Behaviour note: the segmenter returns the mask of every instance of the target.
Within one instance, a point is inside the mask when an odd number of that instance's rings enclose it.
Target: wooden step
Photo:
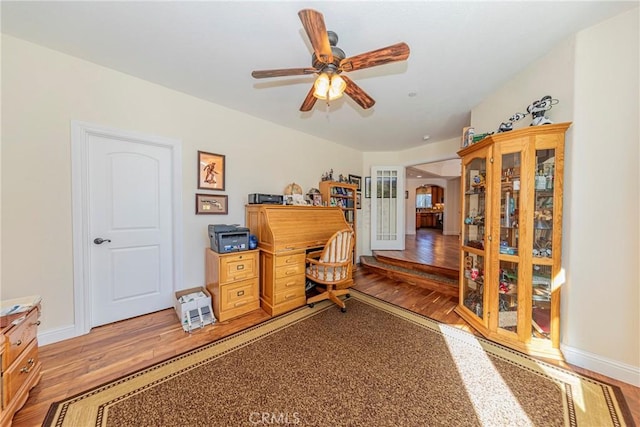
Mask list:
[[[457,282],[459,279],[459,270],[450,268],[409,261],[382,255],[374,251],[373,254],[377,261],[383,263],[405,268],[410,270],[414,270],[449,278]]]
[[[372,271],[385,276],[391,279],[405,282],[417,286],[439,292],[448,296],[458,297],[459,292],[457,275],[455,279],[448,277],[452,274],[448,271],[448,276],[433,271],[429,272],[419,268],[410,268],[400,265],[404,262],[395,260],[389,263],[387,258],[379,259],[373,256],[360,256],[360,266],[365,269]]]

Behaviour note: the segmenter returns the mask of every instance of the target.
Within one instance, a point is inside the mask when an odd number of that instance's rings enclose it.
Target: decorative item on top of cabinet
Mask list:
[[[30,390],[37,385],[41,377],[41,363],[38,357],[37,328],[40,323],[40,296],[31,297],[2,301],[2,339],[0,352],[2,376],[0,386],[2,398],[0,404],[0,426],[9,426],[14,415],[25,403],[29,395]],[[18,318],[11,315],[19,312]]]
[[[561,254],[564,151],[565,134],[571,123],[536,126],[493,135],[457,152],[462,159],[462,225],[460,283],[459,303],[455,311],[487,338],[520,351],[544,357],[563,359],[560,349],[560,290],[563,279],[561,272]]]

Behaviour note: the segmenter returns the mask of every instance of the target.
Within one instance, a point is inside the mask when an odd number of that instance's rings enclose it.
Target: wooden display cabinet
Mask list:
[[[459,303],[455,311],[487,338],[520,351],[538,356],[563,359],[559,349],[560,319],[560,289],[564,280],[561,270],[561,254],[564,148],[565,134],[571,123],[562,123],[530,127],[493,135],[458,152],[462,160],[462,223],[460,283]]]

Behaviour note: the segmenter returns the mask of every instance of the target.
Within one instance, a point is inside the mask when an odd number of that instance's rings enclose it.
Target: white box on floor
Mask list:
[[[216,322],[212,307],[211,294],[203,287],[189,288],[175,292],[175,309],[183,328],[186,332],[190,332],[194,329],[204,327],[205,325],[212,324]]]

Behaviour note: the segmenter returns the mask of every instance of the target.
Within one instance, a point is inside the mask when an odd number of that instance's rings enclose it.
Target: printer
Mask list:
[[[282,195],[263,194],[257,193],[253,193],[248,195],[248,204],[277,204],[282,205],[284,201],[284,196]]]
[[[211,249],[218,253],[226,253],[240,251],[244,251],[249,249],[249,229],[244,227],[239,227],[238,225],[210,224],[208,227]]]

